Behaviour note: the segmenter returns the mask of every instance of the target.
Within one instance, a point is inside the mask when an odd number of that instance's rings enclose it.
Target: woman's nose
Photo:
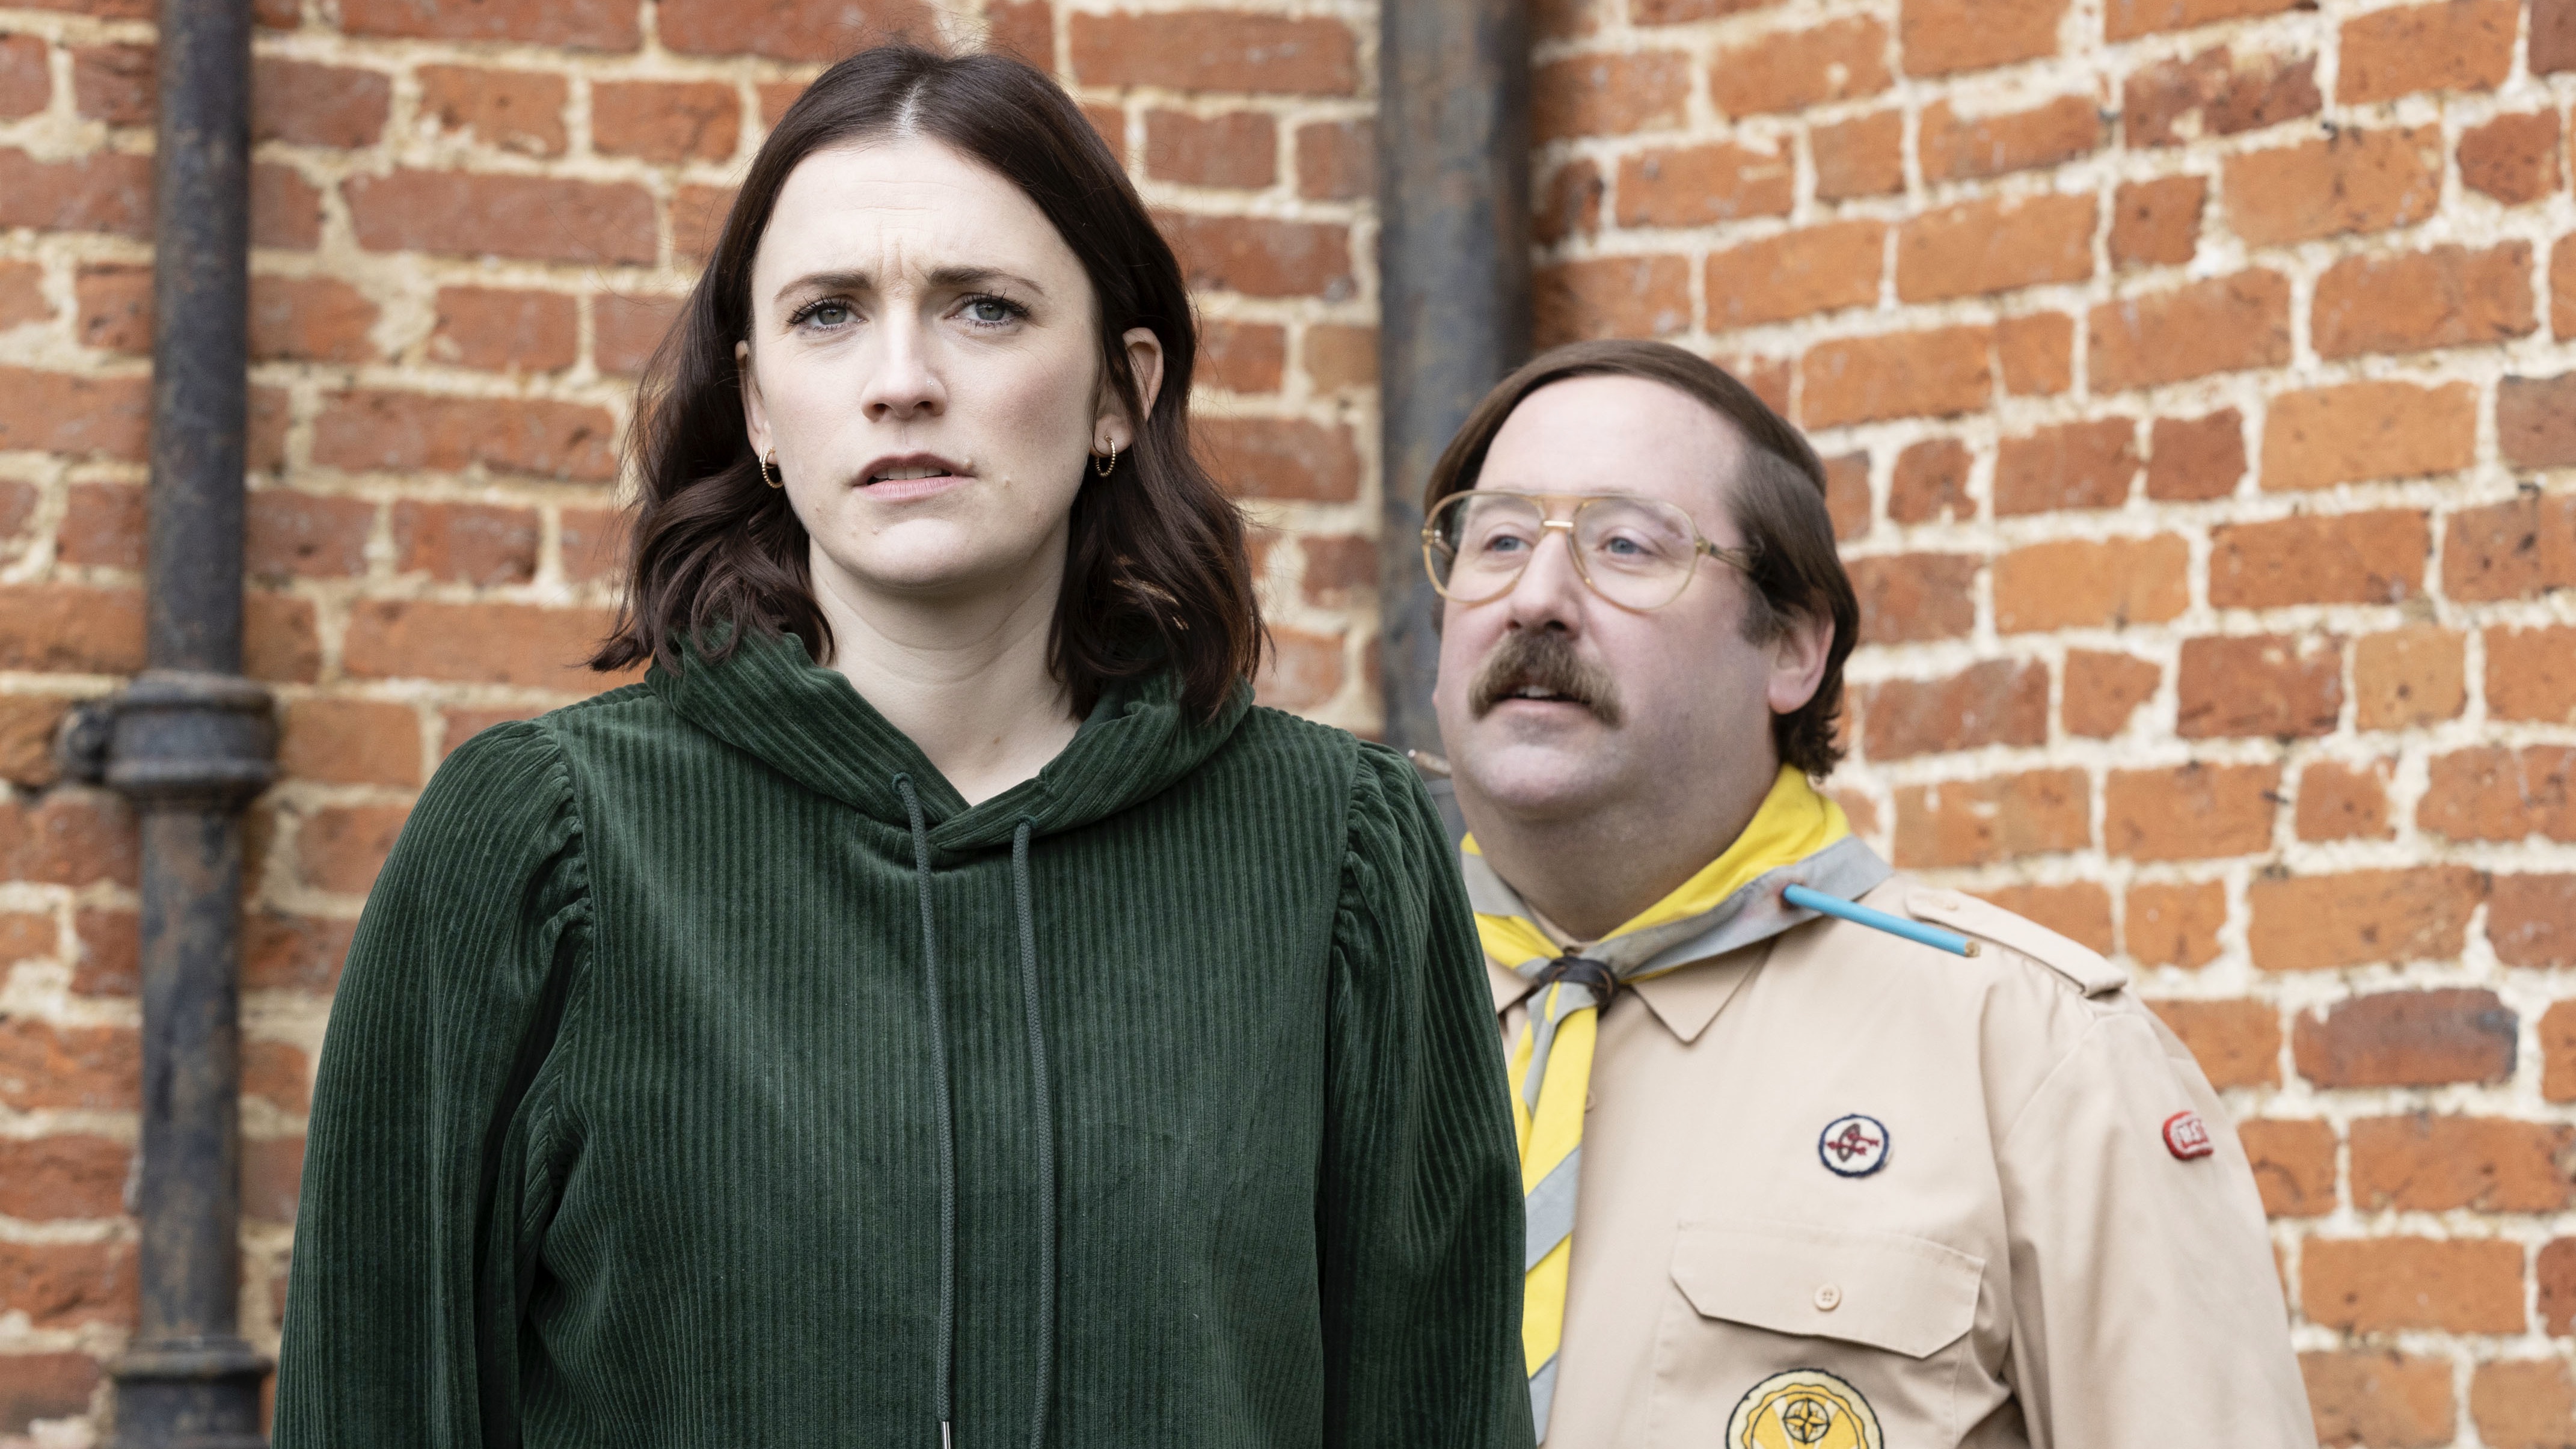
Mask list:
[[[896,321],[882,328],[875,364],[866,381],[861,401],[864,413],[873,421],[901,421],[917,417],[934,416],[944,409],[945,387],[921,326],[910,321]]]

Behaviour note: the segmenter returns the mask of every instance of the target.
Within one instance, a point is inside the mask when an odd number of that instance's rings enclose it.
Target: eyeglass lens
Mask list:
[[[1697,561],[1697,533],[1688,514],[1677,506],[1655,500],[1611,495],[1584,500],[1572,514],[1572,538],[1579,575],[1599,595],[1625,608],[1652,609],[1672,601],[1688,583]],[[1548,531],[1546,513],[1540,501],[1526,496],[1467,490],[1442,501],[1432,517],[1425,548],[1433,579],[1442,594],[1464,602],[1482,602],[1508,591],[1524,571]]]

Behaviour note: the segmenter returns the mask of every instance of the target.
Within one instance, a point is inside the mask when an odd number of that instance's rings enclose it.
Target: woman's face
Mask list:
[[[793,508],[812,538],[817,586],[935,600],[1004,591],[1060,569],[1070,510],[1091,454],[1132,446],[1136,427],[1102,375],[1096,300],[1081,263],[1030,199],[1003,177],[936,141],[909,138],[814,152],[789,174],[753,263],[750,338],[739,346],[750,444],[775,460]],[[1141,327],[1123,339],[1149,407],[1160,377],[1160,344]]]

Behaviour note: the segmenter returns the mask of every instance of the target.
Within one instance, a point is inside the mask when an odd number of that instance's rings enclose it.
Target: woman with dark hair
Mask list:
[[[1502,1446],[1530,1442],[1517,1339],[1522,1236],[1515,1148],[1472,924],[1429,801],[1394,754],[1247,703],[1262,637],[1239,516],[1191,456],[1186,415],[1196,339],[1179,269],[1111,155],[1059,88],[1013,60],[870,50],[826,72],[770,135],[643,394],[633,445],[642,487],[625,609],[596,666],[650,665],[643,683],[473,738],[426,789],[366,908],[336,1002],[311,1124],[277,1408],[279,1445]]]

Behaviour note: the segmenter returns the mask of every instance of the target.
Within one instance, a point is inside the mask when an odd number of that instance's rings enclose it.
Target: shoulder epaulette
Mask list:
[[[1955,891],[1931,887],[1916,887],[1906,895],[1907,911],[1917,919],[1995,942],[2045,965],[2073,983],[2086,997],[2103,996],[2128,985],[2128,974],[2086,946],[1995,905]]]

